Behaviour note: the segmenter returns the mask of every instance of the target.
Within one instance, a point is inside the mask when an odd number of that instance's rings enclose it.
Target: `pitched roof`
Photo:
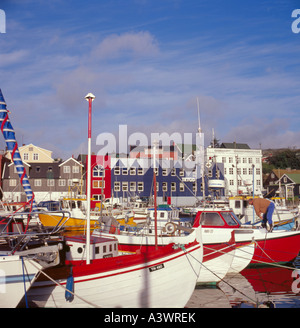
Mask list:
[[[297,184],[300,184],[300,173],[286,173],[285,175],[291,180]]]
[[[250,149],[250,148],[247,144],[232,142],[234,143],[222,143],[220,146],[220,148],[237,149]]]

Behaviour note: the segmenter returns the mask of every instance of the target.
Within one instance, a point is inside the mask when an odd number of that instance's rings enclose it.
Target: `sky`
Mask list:
[[[201,125],[205,138],[205,146],[209,145],[213,134],[221,142],[235,142],[246,143],[253,149],[281,148],[285,147],[300,148],[300,33],[293,33],[292,24],[298,26],[297,17],[292,17],[292,12],[300,6],[300,1],[277,0],[97,0],[0,0],[0,7],[5,13],[5,33],[0,33],[0,86],[10,112],[10,120],[15,130],[19,145],[30,143],[53,151],[53,156],[65,159],[87,151],[88,102],[83,98],[90,92],[96,96],[92,110],[92,150],[97,153],[104,146],[97,141],[97,137],[107,133],[120,140],[120,126],[126,125],[128,137],[135,133],[142,133],[149,138],[152,133],[181,134],[196,133],[198,128],[198,99]],[[2,137],[0,148],[4,150],[5,144]]]

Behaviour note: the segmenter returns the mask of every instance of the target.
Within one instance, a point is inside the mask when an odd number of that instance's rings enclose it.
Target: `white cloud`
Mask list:
[[[135,33],[126,33],[118,35],[117,34],[111,35],[107,37],[95,48],[92,55],[100,59],[108,59],[122,57],[126,56],[126,54],[133,56],[151,56],[156,55],[159,51],[157,42],[154,37],[150,33],[146,31]]]

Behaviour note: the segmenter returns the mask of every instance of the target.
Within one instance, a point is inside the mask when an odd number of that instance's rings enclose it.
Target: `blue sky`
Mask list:
[[[93,104],[93,150],[97,153],[96,136],[102,133],[112,133],[118,138],[119,125],[128,124],[128,133],[193,133],[197,131],[197,96],[199,100],[202,127],[205,133],[205,145],[209,144],[214,128],[216,138],[223,142],[238,142],[247,143],[253,148],[300,147],[300,64],[300,34],[292,33],[292,11],[300,6],[300,1],[266,0],[239,1],[201,0],[89,0],[85,1],[69,0],[0,0],[0,8],[6,12],[6,33],[0,34],[0,86],[11,112],[10,117],[20,143],[31,143],[54,151],[54,156],[65,158],[87,151],[87,103],[83,97],[89,92],[95,93],[96,99]],[[0,147],[5,147],[1,139]]]

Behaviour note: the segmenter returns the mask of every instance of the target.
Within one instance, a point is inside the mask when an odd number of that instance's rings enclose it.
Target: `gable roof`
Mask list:
[[[83,167],[85,166],[83,165],[72,157],[70,157],[70,158],[61,163],[59,166],[63,166],[64,165],[71,160],[75,162],[77,164]]]
[[[239,143],[234,142],[232,143],[222,143],[220,146],[220,148],[235,149],[249,149],[251,148],[247,145],[249,144]]]
[[[300,173],[287,173],[283,175],[281,179],[285,176],[287,176],[287,178],[288,178],[293,182],[296,184],[300,184]]]

